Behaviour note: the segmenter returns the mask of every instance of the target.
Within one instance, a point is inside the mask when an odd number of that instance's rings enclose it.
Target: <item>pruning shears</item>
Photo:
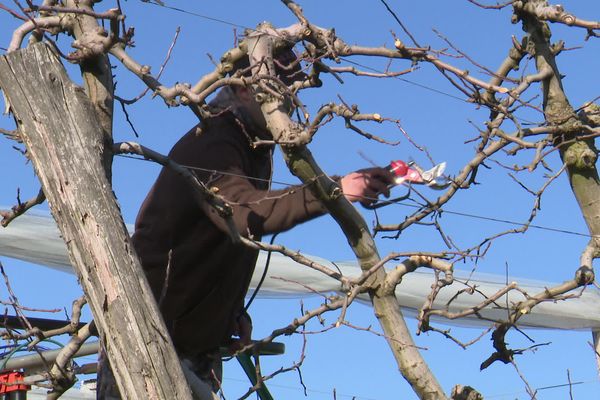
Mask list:
[[[400,160],[390,162],[388,169],[395,177],[395,183],[397,186],[406,182],[410,184],[422,184],[436,190],[442,190],[449,186],[450,180],[444,174],[446,166],[446,162],[442,162],[427,170],[424,170],[413,161],[407,163]]]
[[[404,184],[409,186],[416,185],[425,185],[434,190],[442,190],[446,188],[451,184],[451,180],[444,173],[446,166],[446,162],[442,162],[427,170],[422,168],[413,161],[405,162],[401,160],[394,160],[386,168],[394,175],[394,186]],[[407,199],[410,194],[410,191],[407,195],[388,200],[382,200],[368,206],[369,209],[376,209],[390,204],[399,201]]]

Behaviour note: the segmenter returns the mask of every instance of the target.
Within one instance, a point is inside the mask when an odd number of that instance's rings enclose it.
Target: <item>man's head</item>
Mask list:
[[[262,132],[266,133],[266,123],[260,105],[255,99],[255,93],[251,87],[232,85],[221,89],[210,103],[214,107],[218,109],[227,109],[234,113],[236,117],[252,128],[258,133]],[[277,76],[285,85],[289,85],[296,81],[305,79],[306,75],[302,72],[300,64],[294,52],[290,48],[279,52],[274,63],[276,77]],[[248,57],[244,57],[235,63],[234,67],[230,73],[232,75],[239,70],[243,71],[243,76],[252,76]],[[290,111],[292,108],[290,101]]]
[[[276,77],[280,79],[284,84],[288,86],[294,83],[294,82],[303,80],[306,78],[306,74],[302,70],[300,63],[300,61],[292,49],[283,49],[274,57],[273,61]],[[243,76],[251,76],[252,74],[248,57],[242,57],[233,66],[232,74],[239,70],[244,70]]]
[[[230,88],[237,101],[237,112],[242,119],[260,130],[266,130],[266,123],[259,104],[255,100],[255,95],[252,87],[248,87],[234,85]],[[292,49],[285,49],[278,53],[273,61],[276,77],[287,86],[306,78],[306,74],[302,71],[300,63],[296,55]],[[244,57],[235,63],[231,75],[237,71],[243,71],[243,76],[251,76],[252,74],[248,57]],[[289,100],[289,109],[292,110],[292,104]]]

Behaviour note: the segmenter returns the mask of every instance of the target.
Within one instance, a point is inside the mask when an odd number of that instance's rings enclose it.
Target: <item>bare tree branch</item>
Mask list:
[[[20,199],[18,194],[17,199],[18,204],[12,207],[10,211],[4,211],[0,210],[0,216],[2,216],[2,221],[1,219],[0,224],[4,227],[8,226],[10,222],[19,216],[23,214],[33,207],[37,205],[42,204],[46,199],[45,194],[41,188],[38,193],[35,197],[28,200],[23,203]]]

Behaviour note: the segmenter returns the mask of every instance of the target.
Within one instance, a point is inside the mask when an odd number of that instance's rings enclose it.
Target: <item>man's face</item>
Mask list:
[[[247,115],[251,118],[252,122],[261,130],[267,130],[267,124],[259,102],[257,101],[252,89],[244,87],[236,87],[237,94]],[[289,116],[293,113],[294,109],[293,102],[289,96],[285,96],[282,104]]]
[[[243,87],[235,87],[235,91],[237,96],[239,100],[244,113],[248,116],[252,123],[257,128],[262,131],[266,130],[266,122],[259,103],[255,99],[254,93],[251,88]]]

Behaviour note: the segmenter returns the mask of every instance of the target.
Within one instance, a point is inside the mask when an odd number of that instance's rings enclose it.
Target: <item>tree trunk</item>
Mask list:
[[[93,105],[82,89],[70,81],[56,55],[44,44],[36,44],[24,50],[14,52],[0,58],[0,85],[6,95],[27,149],[68,249],[71,261],[78,275],[110,358],[123,399],[192,399],[179,361],[134,251],[102,163],[105,137]]]
[[[547,79],[542,82],[543,100],[543,105],[546,121],[550,126],[554,125],[562,128],[561,134],[555,136],[555,142],[559,148],[561,159],[566,164],[570,184],[590,233],[593,237],[589,245],[591,257],[584,257],[582,263],[591,269],[591,258],[598,258],[600,254],[600,206],[600,180],[596,166],[597,156],[597,150],[594,144],[594,138],[582,139],[582,122],[569,102],[562,85],[561,77],[550,42],[550,29],[546,22],[540,21],[533,16],[525,14],[523,18],[524,30],[528,32],[534,44],[534,55],[538,71],[548,68],[554,73]],[[546,4],[540,0],[532,0],[531,4]]]
[[[300,144],[291,146],[282,144],[281,148],[286,162],[291,172],[306,184],[311,183],[311,189],[322,202],[341,228],[363,271],[368,271],[381,260],[375,243],[366,223],[358,211],[345,198],[338,185],[329,178],[321,169],[306,146]],[[369,283],[369,293],[375,312],[401,373],[421,400],[438,400],[447,398],[441,386],[416,347],[402,314],[394,290],[386,290],[385,285],[386,271],[380,267],[371,277]],[[276,142],[292,143],[305,133],[299,131],[288,115],[288,111],[281,100],[262,92],[264,98],[261,109],[269,130]],[[248,48],[253,49],[250,58],[251,64],[256,65],[257,61],[272,58],[271,50],[276,47],[269,41],[274,39],[258,32],[248,38]],[[266,69],[265,63],[260,68]],[[260,93],[262,88],[255,89]],[[269,72],[260,70],[263,74]]]
[[[546,121],[550,126],[557,125],[563,128],[562,133],[554,137],[555,143],[559,148],[561,159],[566,166],[570,185],[592,237],[580,259],[580,266],[585,267],[593,273],[593,260],[600,257],[600,180],[596,166],[598,152],[595,146],[594,138],[582,139],[582,118],[575,113],[562,86],[562,79],[550,41],[551,33],[550,28],[546,22],[541,21],[532,15],[525,13],[521,15],[523,22],[523,30],[528,33],[530,39],[534,44],[534,55],[538,71],[549,68],[554,72],[549,78],[543,81],[543,107]],[[600,349],[599,331],[592,331],[598,369],[600,372],[600,357],[597,353]],[[530,5],[534,7],[547,5],[541,0],[531,0]]]
[[[385,284],[386,273],[384,268],[379,268],[370,279],[370,288],[369,293],[375,314],[382,328],[389,346],[398,365],[399,370],[421,400],[441,400],[447,398],[440,384],[420,353],[406,324],[393,288],[388,288]],[[376,245],[365,221],[356,209],[344,197],[339,190],[335,191],[336,184],[328,177],[321,170],[306,147],[297,146],[292,148],[283,148],[286,160],[292,172],[305,183],[314,182],[313,189],[343,231],[363,271],[367,271],[381,261]],[[272,115],[272,111],[264,115]]]

